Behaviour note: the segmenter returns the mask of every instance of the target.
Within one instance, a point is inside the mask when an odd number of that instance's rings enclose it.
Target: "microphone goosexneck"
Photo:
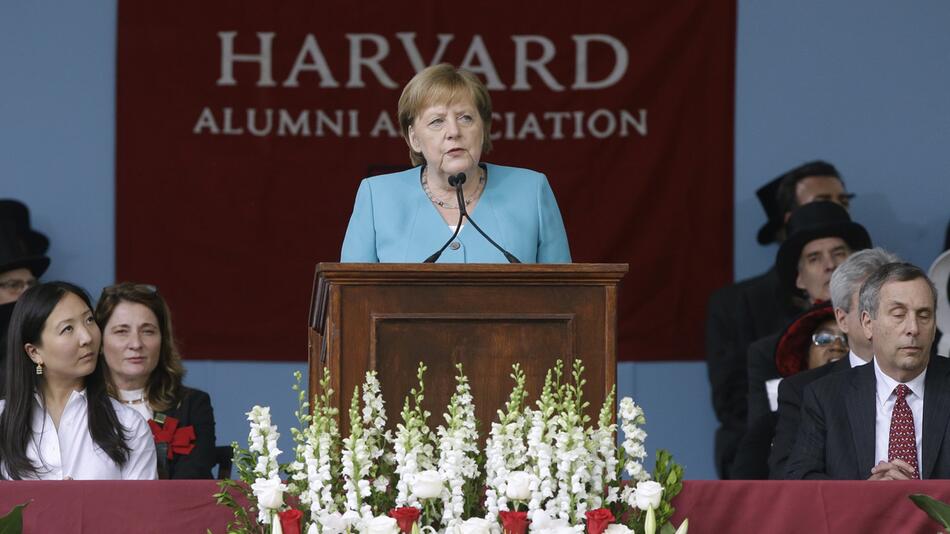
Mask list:
[[[461,186],[465,181],[465,177],[464,173],[460,173],[456,177],[460,177],[458,185],[456,185],[457,196],[460,213],[460,218],[465,217],[480,234],[491,244],[502,253],[509,263],[522,263],[519,259],[498,244],[482,230],[472,218],[466,209],[463,190]]]
[[[448,246],[458,235],[461,229],[463,219],[467,218],[474,228],[491,244],[502,253],[509,263],[522,263],[519,259],[498,244],[481,229],[468,213],[466,207],[462,185],[466,182],[466,176],[464,172],[449,176],[448,181],[449,185],[455,187],[459,211],[459,220],[454,232],[450,238],[440,249],[425,260],[424,263],[434,263]]]
[[[432,263],[436,262],[443,252],[458,235],[461,229],[463,220],[466,214],[463,204],[459,200],[459,218],[455,230],[449,240],[437,251],[425,259],[423,263]],[[465,183],[466,178],[464,172],[459,174],[450,176],[448,180],[449,185],[455,187],[457,198],[460,198],[461,185]]]

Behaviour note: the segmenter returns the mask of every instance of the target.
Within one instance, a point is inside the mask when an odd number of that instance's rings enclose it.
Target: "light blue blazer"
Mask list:
[[[360,185],[342,247],[341,262],[419,263],[423,261],[442,246],[452,235],[452,231],[422,189],[420,182],[422,166],[408,170],[364,179]],[[488,164],[482,164],[487,173],[486,188],[471,214],[478,225],[499,244],[525,263],[571,263],[571,257],[562,218],[549,183],[543,174],[526,169]],[[506,258],[466,221],[455,241],[460,245],[447,247],[438,260],[439,263],[507,263]]]

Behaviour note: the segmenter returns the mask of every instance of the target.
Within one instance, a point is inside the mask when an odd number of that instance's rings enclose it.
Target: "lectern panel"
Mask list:
[[[419,362],[425,363],[427,368],[424,407],[432,413],[430,424],[434,426],[443,422],[443,411],[455,389],[456,364],[461,363],[472,387],[477,418],[484,433],[489,428],[498,408],[504,404],[513,383],[510,378],[512,362],[518,362],[525,371],[528,391],[535,395],[544,383],[544,372],[562,358],[569,366],[573,359],[575,337],[573,315],[564,314],[374,314],[369,360],[370,368],[378,371],[390,419],[397,418],[404,399],[417,382],[416,373]]]

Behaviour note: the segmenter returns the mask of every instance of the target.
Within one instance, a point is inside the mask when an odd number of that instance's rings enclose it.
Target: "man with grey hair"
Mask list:
[[[936,289],[921,268],[905,263],[889,263],[874,272],[862,285],[859,296],[862,333],[872,343],[873,363],[830,375],[809,385],[804,392],[801,428],[788,464],[789,478],[811,478],[897,480],[924,478],[950,479],[950,447],[943,446],[950,427],[950,360],[930,357],[935,333]]]
[[[830,283],[830,293],[836,320],[841,330],[848,336],[849,356],[823,366],[796,374],[781,381],[778,385],[778,417],[775,434],[769,459],[769,475],[771,479],[784,479],[786,474],[785,467],[799,429],[802,394],[805,386],[829,374],[849,369],[869,362],[873,356],[870,341],[865,338],[861,329],[858,299],[861,286],[868,276],[886,264],[901,261],[896,255],[879,247],[860,251],[853,254],[833,271]]]

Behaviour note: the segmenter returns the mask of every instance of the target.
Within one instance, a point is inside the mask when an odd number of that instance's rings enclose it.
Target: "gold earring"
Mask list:
[[[43,364],[41,363],[37,363],[36,366],[36,372],[35,370],[36,375],[43,375]]]

